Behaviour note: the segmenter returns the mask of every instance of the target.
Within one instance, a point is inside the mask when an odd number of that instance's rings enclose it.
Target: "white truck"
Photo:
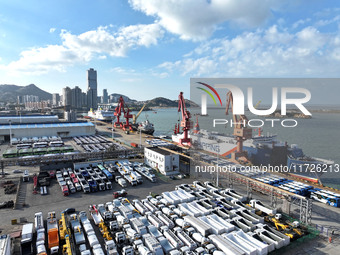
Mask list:
[[[163,255],[164,253],[161,245],[156,238],[155,238],[149,234],[146,234],[142,236],[145,246],[153,253],[151,254],[158,255]]]
[[[259,210],[269,215],[275,215],[277,212],[277,210],[268,206],[264,205],[261,201],[257,200],[253,199],[255,200],[251,200],[249,204],[254,208]]]
[[[105,242],[105,246],[106,254],[109,255],[118,255],[117,248],[115,242],[112,240],[108,240]]]

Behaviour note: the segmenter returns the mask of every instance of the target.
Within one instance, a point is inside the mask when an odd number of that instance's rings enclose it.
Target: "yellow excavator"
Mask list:
[[[292,223],[288,221],[284,222],[282,220],[282,216],[281,214],[277,214],[273,217],[274,216],[267,216],[266,215],[265,220],[272,223],[276,228],[279,231],[286,235],[292,239],[296,239],[304,235],[304,231],[301,228],[298,221],[296,221]]]

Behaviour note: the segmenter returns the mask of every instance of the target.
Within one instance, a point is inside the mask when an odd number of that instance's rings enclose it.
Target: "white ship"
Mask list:
[[[138,127],[138,131],[139,130],[143,133],[151,135],[154,133],[154,125],[147,120],[146,121],[139,123]]]
[[[114,118],[114,111],[98,109],[99,110],[94,111],[91,109],[88,113],[88,117],[101,121],[112,121]]]
[[[251,139],[244,141],[243,145],[243,149],[248,152],[248,156],[254,164],[271,164],[275,165],[280,164],[286,164],[287,160],[287,152],[286,144],[281,142],[277,140],[276,135],[270,135],[266,136],[263,135],[259,136],[255,136]],[[190,132],[189,138],[191,138],[193,148],[203,150],[226,157],[230,157],[232,152],[236,151],[237,147],[237,143],[235,137],[231,135],[227,135],[216,132],[210,132],[202,129],[198,132]],[[172,140],[178,143],[181,138],[183,138],[183,134],[172,135]]]

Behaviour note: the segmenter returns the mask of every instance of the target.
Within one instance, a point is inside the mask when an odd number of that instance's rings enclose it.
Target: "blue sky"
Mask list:
[[[120,93],[139,100],[144,100],[160,96],[176,99],[181,90],[189,97],[190,77],[340,77],[340,3],[336,0],[227,0],[100,0],[96,1],[80,0],[51,0],[37,1],[2,0],[0,4],[0,84],[26,85],[32,83],[47,91],[60,93],[64,86],[86,88],[86,70],[91,67],[98,71],[99,96],[106,87],[109,93]]]

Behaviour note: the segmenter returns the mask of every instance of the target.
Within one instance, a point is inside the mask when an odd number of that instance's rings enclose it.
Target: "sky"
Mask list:
[[[138,100],[145,100],[160,96],[176,99],[180,91],[184,91],[184,97],[190,97],[190,78],[195,77],[234,78],[259,77],[269,77],[340,78],[340,3],[336,0],[159,0],[48,0],[40,1],[0,0],[0,84],[14,84],[24,86],[32,83],[51,93],[61,93],[63,87],[79,86],[83,90],[87,90],[86,70],[90,68],[97,70],[99,96],[106,87],[109,93],[119,93]]]

